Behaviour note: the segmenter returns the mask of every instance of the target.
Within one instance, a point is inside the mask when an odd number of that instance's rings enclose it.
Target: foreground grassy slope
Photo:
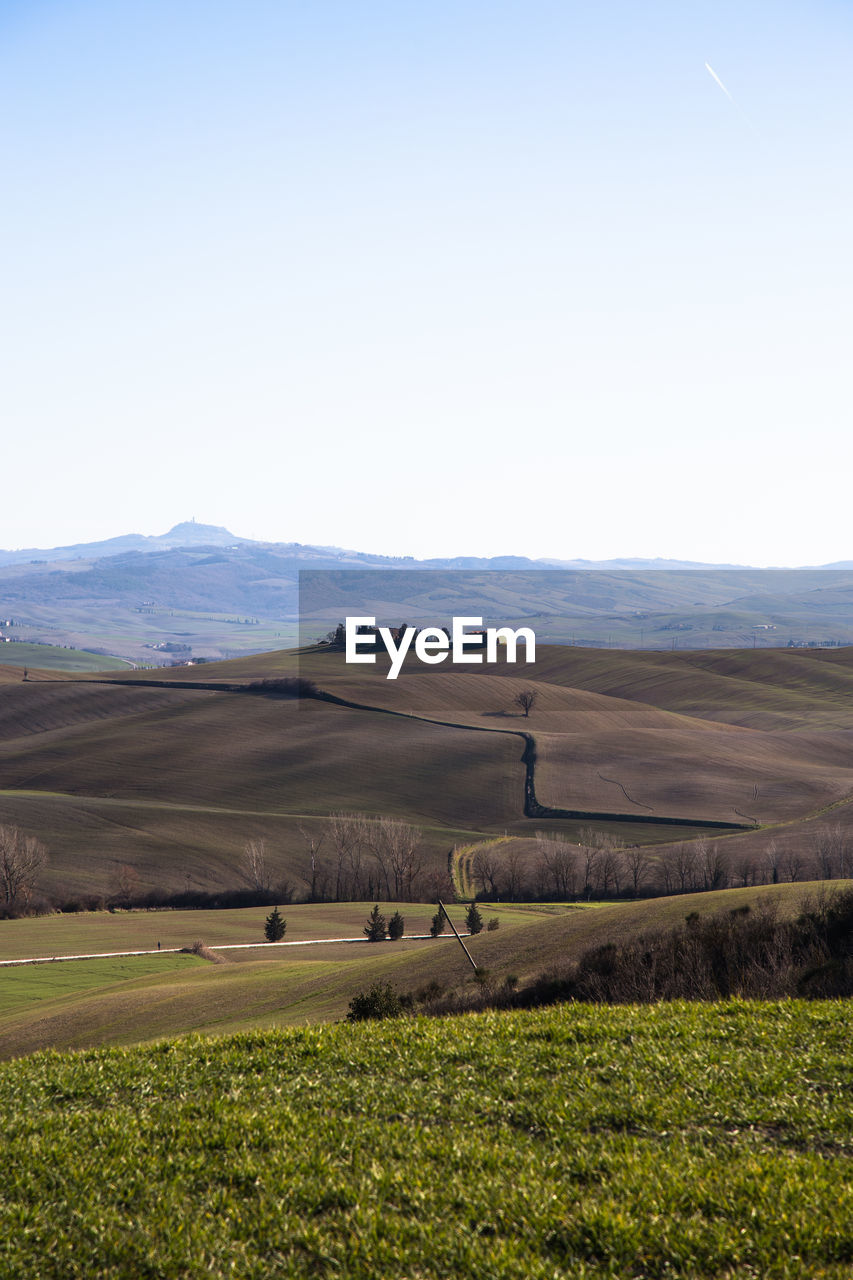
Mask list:
[[[43,1055],[0,1067],[0,1119],[8,1142],[0,1173],[0,1269],[5,1275],[93,1279],[120,1276],[360,1277],[467,1276],[480,1280],[574,1277],[848,1277],[853,1256],[853,1190],[847,1177],[853,1134],[849,1104],[851,1015],[843,1003],[553,1009],[409,1023],[318,1028],[69,1056]]]

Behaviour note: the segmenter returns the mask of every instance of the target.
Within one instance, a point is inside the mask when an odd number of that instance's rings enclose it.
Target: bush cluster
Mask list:
[[[790,997],[835,997],[853,994],[853,890],[822,896],[806,906],[795,919],[782,919],[771,903],[752,910],[746,907],[704,917],[692,912],[679,927],[642,936],[619,946],[611,944],[590,949],[562,979],[565,997],[579,1000],[614,1003],[683,999],[713,1000],[732,997],[771,999]]]
[[[358,993],[350,1000],[347,1021],[354,1022],[365,1020],[381,1020],[401,1016],[404,1010],[400,996],[389,982],[376,982],[367,991]]]
[[[236,691],[263,694],[269,696],[288,698],[317,698],[322,696],[321,691],[314,681],[300,677],[271,677],[252,681],[245,685],[234,687]]]

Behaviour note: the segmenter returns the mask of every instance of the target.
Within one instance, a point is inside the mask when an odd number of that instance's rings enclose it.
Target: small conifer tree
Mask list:
[[[286,922],[281,916],[277,905],[266,919],[265,923],[264,932],[266,940],[271,943],[280,941],[284,937],[286,929]]]
[[[470,934],[477,934],[483,930],[483,920],[476,903],[472,901],[466,912],[466,926]]]
[[[372,910],[363,931],[370,942],[375,942],[385,940],[387,932],[385,917],[380,912],[377,903]]]
[[[430,936],[436,937],[442,934],[445,929],[445,919],[443,911],[439,908],[438,912],[433,916],[430,929]]]
[[[391,940],[398,940],[403,936],[405,920],[398,910],[391,917],[388,924],[388,935]]]

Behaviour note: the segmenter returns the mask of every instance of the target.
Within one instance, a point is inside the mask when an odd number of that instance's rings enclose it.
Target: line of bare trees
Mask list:
[[[474,854],[473,871],[481,893],[485,897],[506,899],[541,898],[558,900],[643,894],[648,893],[652,859],[642,847],[627,847],[619,840],[600,832],[582,831],[580,844],[561,835],[536,832],[536,856],[531,860],[521,846],[488,846]]]
[[[853,844],[838,824],[816,830],[807,846],[797,845],[781,846],[772,839],[759,852],[706,838],[670,845],[653,853],[643,846],[628,846],[609,834],[587,829],[580,831],[580,844],[558,833],[536,832],[536,849],[533,857],[520,845],[488,845],[474,855],[472,866],[477,890],[483,898],[511,900],[530,899],[568,900],[598,898],[657,896],[811,879],[828,880],[853,876]]]
[[[443,875],[441,885],[434,884],[436,873],[425,870],[420,831],[400,819],[386,816],[371,819],[359,813],[338,812],[331,814],[322,833],[310,832],[300,828],[310,856],[310,870],[307,876],[310,901],[346,901],[361,900],[412,901],[445,888]]]

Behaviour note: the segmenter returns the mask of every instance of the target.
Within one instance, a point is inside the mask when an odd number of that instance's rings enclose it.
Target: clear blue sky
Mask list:
[[[849,4],[834,2],[571,3],[567,0],[198,0],[4,0],[0,3],[1,547],[52,545],[134,531],[154,534],[189,516],[259,538],[329,543],[397,554],[645,555],[770,564],[818,563],[853,556],[849,503],[853,289],[853,20]]]

